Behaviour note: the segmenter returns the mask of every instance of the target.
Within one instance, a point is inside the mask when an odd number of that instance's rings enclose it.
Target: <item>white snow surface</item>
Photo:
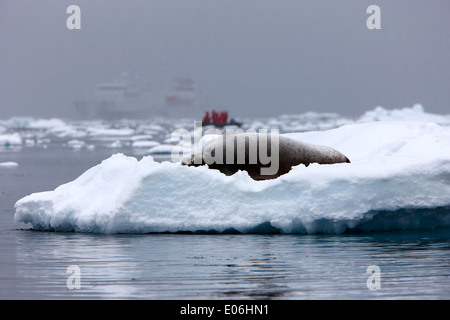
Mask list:
[[[114,154],[73,181],[60,186],[52,191],[35,193],[16,201],[14,219],[16,223],[30,223],[33,229],[42,230],[105,233],[137,233],[212,230],[219,233],[233,230],[245,233],[260,230],[264,226],[281,233],[340,233],[345,231],[362,229],[379,230],[428,226],[437,227],[450,225],[450,128],[433,122],[419,121],[388,121],[363,121],[324,131],[285,134],[287,136],[304,142],[329,146],[345,154],[352,163],[325,165],[296,166],[288,173],[274,180],[254,181],[243,170],[230,177],[206,167],[188,167],[170,162],[155,162],[150,155],[139,159],[121,154]]]

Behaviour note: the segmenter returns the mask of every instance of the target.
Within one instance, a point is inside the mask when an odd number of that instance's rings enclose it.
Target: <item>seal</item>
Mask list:
[[[181,161],[181,165],[194,166],[198,166],[207,164],[210,169],[215,169],[227,175],[232,175],[241,170],[245,170],[255,180],[261,180],[274,179],[290,171],[292,167],[302,164],[306,166],[312,163],[325,164],[350,163],[350,160],[342,153],[328,146],[317,145],[301,142],[278,134],[260,133],[252,132],[250,133],[226,133],[210,142],[200,153],[198,152]]]

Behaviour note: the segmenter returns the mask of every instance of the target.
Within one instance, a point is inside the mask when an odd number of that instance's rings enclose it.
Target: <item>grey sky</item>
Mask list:
[[[302,113],[307,111],[334,112],[349,116],[358,115],[379,105],[389,108],[400,108],[421,102],[428,112],[450,114],[450,0],[370,0],[306,0],[94,0],[0,0],[0,120],[19,115],[54,117],[75,115],[72,101],[88,93],[97,82],[107,81],[125,72],[148,78],[157,90],[164,91],[173,77],[188,76],[196,80],[213,107],[219,105],[228,108],[234,116],[268,116],[286,113]],[[81,30],[67,30],[66,25],[66,7],[76,3],[81,9]],[[368,30],[366,8],[373,3],[381,7],[381,30]]]

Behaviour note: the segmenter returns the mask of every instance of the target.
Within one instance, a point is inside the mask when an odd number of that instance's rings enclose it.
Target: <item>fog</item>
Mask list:
[[[97,83],[109,80],[125,72],[146,78],[157,92],[164,93],[173,78],[182,76],[194,79],[212,106],[222,106],[238,117],[257,117],[310,111],[333,112],[348,116],[356,116],[379,105],[388,108],[398,108],[422,103],[427,112],[450,114],[450,2],[446,0],[377,0],[373,1],[355,0],[336,1],[314,0],[108,0],[0,0],[0,120],[15,116],[58,117],[76,117],[73,101],[86,95]],[[69,30],[66,25],[68,5],[77,4],[81,10],[81,30]],[[367,6],[377,4],[381,10],[381,29],[369,30],[366,24],[368,17]]]

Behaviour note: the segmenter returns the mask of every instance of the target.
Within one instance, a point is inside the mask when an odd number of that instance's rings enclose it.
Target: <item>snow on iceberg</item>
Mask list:
[[[433,123],[388,121],[351,124],[327,131],[286,134],[290,137],[309,143],[328,145],[346,154],[353,163],[326,165],[296,166],[288,173],[274,180],[255,181],[243,170],[230,177],[205,167],[188,167],[169,162],[156,163],[150,155],[139,160],[120,154],[115,154],[98,165],[88,170],[78,178],[51,191],[35,193],[20,199],[15,206],[15,223],[31,223],[33,229],[40,230],[110,233],[191,232],[219,232],[339,233],[347,231],[390,230],[400,228],[413,228],[450,226],[450,130]]]

